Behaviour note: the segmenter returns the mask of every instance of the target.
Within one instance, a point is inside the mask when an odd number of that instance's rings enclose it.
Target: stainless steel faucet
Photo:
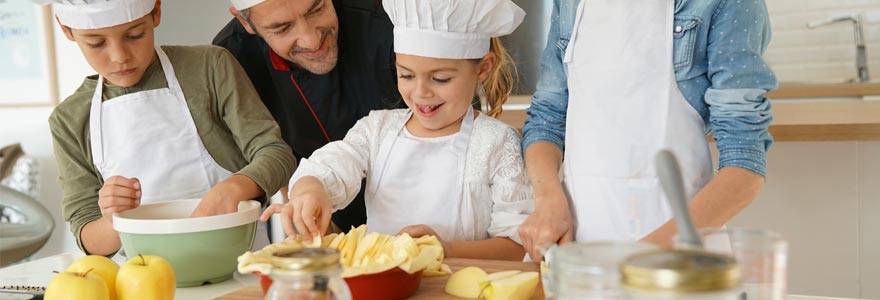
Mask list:
[[[846,21],[852,21],[854,28],[854,33],[856,49],[856,65],[858,78],[857,79],[858,82],[866,82],[869,80],[869,76],[866,53],[865,39],[863,33],[862,17],[858,14],[850,14],[846,15],[834,16],[826,19],[818,20],[808,23],[807,27],[811,29],[834,23]]]

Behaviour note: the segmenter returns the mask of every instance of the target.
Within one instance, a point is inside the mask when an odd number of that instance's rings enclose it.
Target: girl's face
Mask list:
[[[154,29],[159,23],[160,10],[158,2],[154,12],[134,21],[110,27],[95,29],[73,29],[62,25],[63,31],[68,39],[77,43],[89,65],[103,77],[105,81],[111,84],[123,87],[131,87],[140,81],[145,71],[156,58],[154,47]]]
[[[478,86],[488,77],[489,71],[494,60],[494,55],[490,54],[478,61],[465,59],[447,59],[433,58],[402,54],[397,54],[396,59],[399,91],[408,107],[413,111],[413,117],[407,123],[407,127],[413,135],[424,137],[433,137],[450,135],[458,132],[462,120],[473,100]]]

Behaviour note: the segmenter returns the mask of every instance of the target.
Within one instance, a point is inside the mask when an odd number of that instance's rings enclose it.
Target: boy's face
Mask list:
[[[111,27],[96,29],[74,29],[67,27],[62,24],[63,30],[68,39],[77,43],[88,63],[94,70],[104,77],[105,81],[111,84],[123,87],[131,87],[140,81],[145,71],[156,58],[154,47],[154,29],[159,23],[160,12],[158,4],[154,12],[134,21]]]
[[[336,66],[338,55],[338,19],[331,0],[268,0],[249,8],[249,21],[233,10],[231,11],[251,34],[257,34],[263,38],[275,53],[292,63],[314,74],[326,74]]]

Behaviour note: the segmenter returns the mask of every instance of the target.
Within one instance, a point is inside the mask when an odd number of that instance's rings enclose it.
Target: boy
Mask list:
[[[67,38],[77,43],[88,62],[99,74],[87,77],[79,89],[56,108],[49,120],[60,171],[59,181],[64,192],[63,212],[81,249],[87,254],[112,255],[120,248],[120,240],[111,223],[113,213],[132,209],[146,203],[191,198],[202,198],[192,217],[200,217],[235,212],[239,201],[271,195],[286,183],[296,163],[291,151],[281,138],[279,129],[259,98],[241,68],[226,50],[211,46],[154,46],[153,30],[160,23],[161,0],[58,1],[53,4],[57,20]],[[255,247],[268,242],[266,233],[257,233]]]

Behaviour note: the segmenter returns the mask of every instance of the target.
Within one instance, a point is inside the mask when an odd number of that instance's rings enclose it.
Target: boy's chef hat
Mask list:
[[[232,5],[236,8],[235,9],[240,11],[243,10],[248,9],[252,7],[265,1],[267,0],[231,0]]]
[[[383,0],[384,7],[394,26],[394,49],[396,53],[438,58],[463,59],[472,59],[481,58],[489,52],[490,38],[510,34],[523,20],[526,12],[509,0]]]
[[[96,29],[110,27],[133,21],[143,17],[152,11],[156,5],[156,0],[32,0],[38,4],[47,4],[52,3],[54,12],[61,24],[76,29]]]

